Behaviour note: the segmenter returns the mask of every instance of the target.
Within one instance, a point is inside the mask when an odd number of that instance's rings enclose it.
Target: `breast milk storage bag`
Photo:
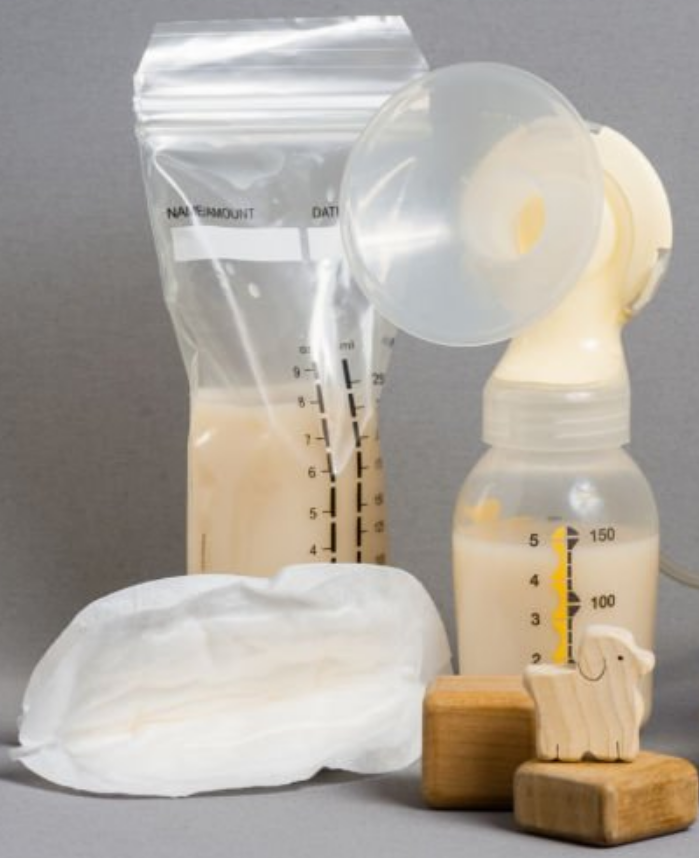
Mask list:
[[[384,482],[377,424],[377,408],[395,331],[377,316],[350,277],[342,252],[338,226],[338,189],[350,146],[384,99],[425,69],[425,62],[400,18],[355,18],[192,23],[159,26],[153,34],[135,77],[135,110],[147,196],[165,296],[188,375],[191,393],[188,510],[188,567],[190,572],[226,571],[267,576],[288,563],[314,561],[383,563],[386,555]]]

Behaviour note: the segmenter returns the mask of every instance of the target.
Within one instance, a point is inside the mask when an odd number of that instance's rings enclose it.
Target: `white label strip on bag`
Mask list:
[[[227,259],[241,261],[303,261],[299,230],[287,228],[242,228],[207,226],[188,226],[172,228],[174,259],[179,262],[213,259]]]
[[[207,226],[186,226],[172,228],[173,251],[175,262],[182,262],[215,259],[226,259],[238,261],[282,262],[304,262],[302,231],[296,228],[242,228]],[[343,256],[339,228],[335,226],[311,228],[307,230],[309,256],[312,261]]]
[[[315,261],[325,259],[336,259],[342,257],[344,254],[339,226],[333,225],[334,226],[309,228],[307,231],[308,235],[309,255],[311,260]]]

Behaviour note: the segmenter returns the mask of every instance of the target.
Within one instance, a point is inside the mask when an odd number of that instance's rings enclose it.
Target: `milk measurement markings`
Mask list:
[[[330,437],[328,416],[325,407],[325,402],[317,365],[314,364],[304,370],[313,375],[316,398],[311,404],[317,405],[319,412],[322,435],[315,439],[324,442],[327,465],[327,469],[322,473],[327,473],[329,481],[329,509],[322,512],[330,516],[330,545],[322,547],[323,552],[328,553],[330,562],[337,563],[337,476],[334,466]],[[310,515],[312,519],[316,517],[314,508],[310,508]],[[314,545],[310,553],[314,553]]]
[[[553,625],[559,637],[559,644],[554,654],[554,663],[563,663],[574,664],[573,627],[575,617],[581,607],[581,602],[573,588],[573,552],[579,541],[579,532],[570,526],[563,526],[556,529],[552,535],[551,544],[557,557],[557,565],[552,578],[552,585],[558,597],[558,602],[553,615]]]
[[[551,624],[559,641],[551,658],[555,664],[575,664],[574,649],[574,626],[576,617],[583,608],[588,606],[594,611],[606,611],[616,608],[618,595],[613,591],[587,596],[581,599],[574,589],[575,550],[586,537],[573,527],[561,525],[551,534],[550,547],[554,551],[556,563],[550,578],[550,584],[557,597],[556,604],[551,615]],[[616,541],[616,528],[604,527],[588,531],[593,543]],[[546,629],[545,619],[548,615],[544,609],[538,608],[530,613],[530,625]],[[530,533],[528,540],[529,546],[535,548],[546,545],[539,533]],[[529,579],[529,584],[537,589],[548,576],[536,572]],[[542,651],[537,650],[531,654],[531,663],[540,663],[544,657]]]
[[[355,444],[355,456],[357,480],[356,485],[356,561],[361,563],[363,555],[363,537],[367,532],[363,526],[363,510],[366,504],[363,499],[363,472],[369,467],[363,464],[362,442],[366,436],[362,435],[358,418],[358,411],[362,409],[363,405],[357,403],[353,390],[354,382],[352,378],[348,359],[343,357],[342,362],[343,374],[346,388]]]

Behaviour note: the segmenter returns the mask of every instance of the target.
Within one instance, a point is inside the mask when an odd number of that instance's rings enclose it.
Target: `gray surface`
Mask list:
[[[0,576],[0,739],[12,743],[21,685],[45,646],[86,601],[123,585],[183,569],[186,397],[184,374],[162,303],[131,127],[131,75],[155,20],[280,14],[292,12],[289,2],[198,2],[65,0],[60,4],[25,0],[4,5],[0,33],[0,277],[3,305],[0,314],[0,543],[3,549]],[[694,0],[506,0],[331,2],[295,2],[295,14],[403,12],[432,64],[487,58],[519,64],[551,80],[589,117],[620,128],[646,151],[667,183],[677,222],[672,274],[655,303],[628,333],[635,396],[633,450],[656,488],[663,518],[665,546],[685,562],[699,552],[696,506],[699,499],[699,387],[696,383],[699,249],[699,114],[694,83],[699,73],[699,7]],[[420,808],[416,773],[369,779],[328,777],[293,790],[172,802],[85,798],[52,789],[3,761],[0,776],[0,854],[5,858],[220,855],[261,856],[395,854],[561,855],[578,849],[514,835],[509,817],[497,814],[435,814]],[[396,351],[383,411],[384,448],[389,476],[394,561],[421,576],[451,623],[449,548],[451,506],[461,480],[479,453],[479,393],[498,350],[450,351],[402,339]],[[660,607],[658,702],[648,742],[699,760],[698,595],[665,581]],[[686,835],[627,848],[627,855],[697,855],[699,829]]]

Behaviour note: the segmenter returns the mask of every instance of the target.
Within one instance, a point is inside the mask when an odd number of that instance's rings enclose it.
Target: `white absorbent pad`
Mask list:
[[[271,579],[225,575],[196,575],[154,580],[99,599],[80,612],[49,649],[35,669],[25,695],[16,758],[44,778],[75,789],[103,793],[178,796],[223,789],[280,785],[307,779],[324,767],[363,773],[385,772],[403,767],[419,758],[421,747],[421,707],[425,687],[437,674],[451,672],[449,644],[438,611],[423,586],[408,573],[387,566],[317,564],[287,567]]]

